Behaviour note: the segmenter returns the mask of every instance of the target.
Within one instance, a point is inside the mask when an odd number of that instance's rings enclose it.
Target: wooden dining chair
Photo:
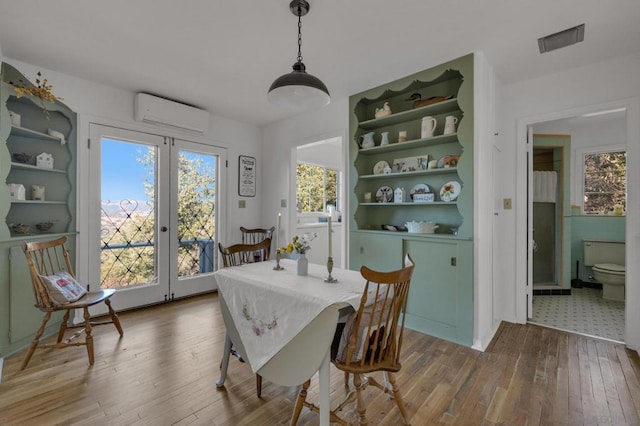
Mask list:
[[[367,385],[373,385],[389,395],[395,400],[405,425],[410,424],[401,394],[395,380],[395,375],[401,368],[400,356],[402,347],[406,301],[415,264],[407,253],[403,269],[390,272],[377,272],[363,265],[360,271],[366,282],[359,307],[347,320],[339,340],[338,350],[332,354],[332,364],[347,374],[352,374],[355,389],[349,392],[345,400],[330,412],[330,421],[343,425],[349,424],[337,415],[347,404],[356,401],[360,424],[366,424],[366,408],[362,394]],[[306,400],[310,379],[303,384],[297,398],[290,424],[296,425],[303,405],[318,413],[320,409],[314,404]],[[385,379],[383,384],[366,374],[382,371]]]
[[[23,243],[23,247],[30,273],[37,308],[46,314],[40,327],[37,331],[20,369],[25,369],[36,349],[45,347],[62,348],[73,346],[86,346],[90,366],[94,364],[94,352],[92,330],[92,326],[109,323],[113,323],[121,337],[123,332],[118,316],[112,307],[109,299],[115,293],[115,289],[109,289],[87,292],[82,285],[76,282],[65,243],[68,237],[62,237],[51,241]],[[65,311],[55,344],[40,344],[40,339],[53,312]],[[71,311],[75,309],[82,309],[84,314],[84,323],[81,329],[63,341]],[[90,319],[89,307],[95,305],[103,301],[107,305],[111,321],[98,323],[92,323]],[[87,293],[72,301],[64,299],[74,292],[67,290],[72,287],[81,289]],[[84,332],[86,337],[83,342],[74,342],[74,340]]]
[[[256,244],[268,239],[272,240],[275,231],[275,227],[267,228],[268,229],[259,228],[249,229],[241,226],[240,230],[242,234],[242,244]],[[270,243],[266,250],[267,258],[262,260],[268,260],[270,252]]]
[[[261,241],[255,244],[236,244],[226,247],[218,243],[219,250],[221,254],[223,263],[223,267],[239,266],[243,264],[268,260],[269,250],[271,239],[267,237]],[[225,349],[224,357],[228,357],[230,354],[235,356],[243,362],[242,355],[237,352],[233,346],[232,341],[228,351]],[[256,373],[256,389],[257,397],[261,399],[262,383],[262,376]]]
[[[256,244],[236,244],[226,247],[219,243],[218,244],[219,250],[222,256],[223,266],[224,267],[238,266],[247,263],[252,263],[261,261],[265,261],[269,259],[269,249],[271,241],[271,238],[267,238]]]

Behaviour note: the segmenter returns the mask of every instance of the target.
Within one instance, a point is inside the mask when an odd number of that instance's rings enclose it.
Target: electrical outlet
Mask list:
[[[241,208],[246,208],[246,200],[239,200],[239,204],[238,207]]]
[[[503,208],[504,210],[508,210],[512,209],[512,199],[510,198],[504,198],[503,201]]]

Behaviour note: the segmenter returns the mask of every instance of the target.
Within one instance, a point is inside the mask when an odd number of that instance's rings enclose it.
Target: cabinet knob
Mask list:
[[[163,226],[160,228],[161,232],[165,232],[169,229],[165,226]]]

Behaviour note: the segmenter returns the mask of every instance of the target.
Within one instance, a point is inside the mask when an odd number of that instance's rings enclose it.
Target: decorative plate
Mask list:
[[[427,194],[431,192],[429,186],[425,184],[417,184],[411,189],[409,194],[411,200],[414,200],[414,195],[417,194]]]
[[[437,167],[440,168],[451,168],[456,167],[460,157],[460,155],[445,155],[438,160],[438,164]]]
[[[422,155],[420,156],[408,157],[404,158],[394,159],[392,169],[394,173],[403,172],[410,172],[427,170],[428,164],[429,155]]]
[[[380,203],[388,203],[393,201],[394,192],[392,188],[388,186],[382,186],[377,190],[376,195],[376,201]]]
[[[382,174],[384,173],[384,169],[390,167],[388,162],[383,160],[384,161],[379,161],[374,165],[373,169],[373,173],[376,174]]]
[[[461,186],[459,182],[455,181],[451,181],[444,184],[440,190],[440,197],[442,201],[448,202],[456,200],[461,190]]]

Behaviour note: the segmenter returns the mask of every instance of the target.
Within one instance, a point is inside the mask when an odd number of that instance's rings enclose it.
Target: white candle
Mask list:
[[[330,215],[327,219],[328,225],[328,257],[332,257],[332,220]]]
[[[276,240],[276,249],[279,250],[280,248],[279,239],[280,233],[281,217],[281,213],[278,213],[277,221]]]

